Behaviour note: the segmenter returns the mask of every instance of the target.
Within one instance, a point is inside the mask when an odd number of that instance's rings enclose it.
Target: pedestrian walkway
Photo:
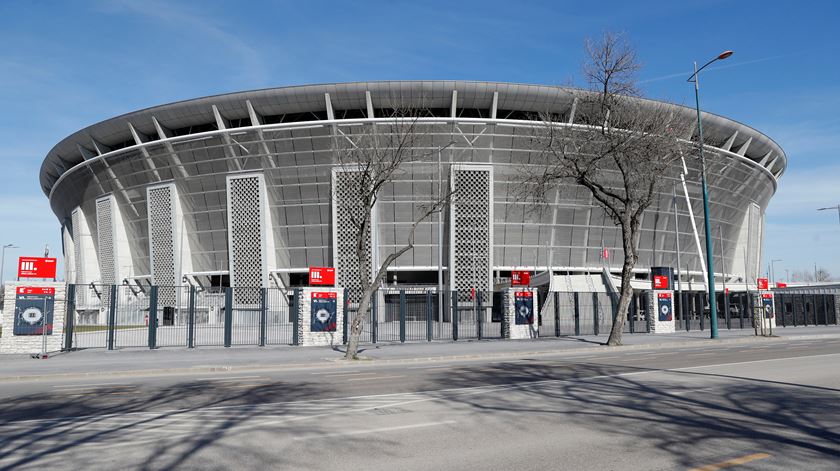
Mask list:
[[[34,359],[24,355],[8,355],[0,357],[0,381],[7,380],[40,379],[57,375],[72,376],[176,374],[191,372],[316,367],[335,364],[343,358],[345,346],[341,345],[334,349],[326,347],[293,347],[289,346],[228,348],[216,347],[159,349],[85,350],[56,354],[47,359]],[[777,329],[775,338],[755,337],[752,330],[721,330],[719,340],[709,340],[709,331],[678,332],[673,334],[625,335],[623,347],[605,347],[607,335],[597,335],[554,337],[531,340],[500,340],[362,345],[359,355],[369,361],[382,362],[407,362],[534,354],[572,354],[625,349],[686,347],[704,345],[714,342],[728,343],[798,339],[840,338],[840,326]]]

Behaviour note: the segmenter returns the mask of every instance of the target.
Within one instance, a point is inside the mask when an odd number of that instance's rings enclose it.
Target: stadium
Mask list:
[[[105,324],[108,306],[143,299],[151,286],[160,286],[161,325],[182,325],[188,289],[209,295],[231,288],[234,304],[259,305],[259,288],[276,290],[277,299],[288,299],[296,287],[307,286],[309,266],[336,266],[336,286],[355,290],[359,285],[352,275],[358,261],[344,215],[334,203],[346,190],[345,168],[336,165],[335,144],[361,126],[389,120],[389,111],[399,107],[422,108],[427,114],[417,122],[431,138],[424,142],[423,159],[407,164],[378,197],[369,249],[374,265],[403,244],[420,205],[430,202],[444,184],[458,188],[461,196],[439,215],[434,215],[419,225],[415,247],[391,265],[383,291],[407,290],[418,299],[433,292],[491,292],[508,284],[513,270],[529,271],[542,299],[552,300],[548,293],[604,293],[614,291],[622,261],[620,232],[583,188],[568,184],[535,212],[513,191],[522,182],[519,169],[532,163],[534,114],[548,112],[574,127],[578,90],[563,87],[471,81],[388,81],[296,86],[226,94],[166,104],[108,119],[72,134],[53,147],[41,166],[40,183],[62,228],[66,283],[80,287],[75,306],[78,324]],[[760,271],[764,212],[786,167],[786,154],[772,139],[745,124],[703,112],[716,281],[734,293],[748,290]],[[684,182],[676,178],[644,216],[634,289],[648,290],[650,267],[678,267],[680,288],[698,296],[697,309],[683,320],[703,323],[702,294],[705,289],[704,234],[698,160],[686,158]],[[224,311],[224,299],[197,316],[212,325],[214,312]],[[141,305],[125,323],[143,322]],[[695,114],[693,109],[671,104],[675,113]],[[382,299],[385,311],[394,298],[386,293]]]

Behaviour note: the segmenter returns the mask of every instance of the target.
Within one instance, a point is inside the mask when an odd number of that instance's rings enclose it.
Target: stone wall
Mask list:
[[[300,346],[334,346],[342,344],[345,318],[344,313],[344,290],[340,288],[328,288],[301,288],[300,295],[298,313],[298,337]],[[312,293],[316,292],[323,293],[336,293],[336,327],[334,332],[315,332],[311,331],[311,323]]]
[[[66,287],[65,283],[49,282],[7,282],[4,287],[4,304],[0,321],[2,325],[2,336],[0,336],[0,354],[28,354],[41,353],[43,346],[43,335],[32,335],[18,336],[14,335],[14,324],[16,291],[19,286],[53,288],[55,291],[53,313],[53,326],[52,333],[47,336],[46,352],[53,352],[60,351],[63,345],[66,308]]]
[[[537,290],[530,288],[508,288],[504,290],[503,301],[504,305],[503,310],[504,321],[502,334],[503,338],[516,339],[528,339],[537,338],[539,334],[538,323],[538,315],[539,311]],[[516,324],[515,299],[515,293],[526,291],[531,293],[533,302],[533,324]]]

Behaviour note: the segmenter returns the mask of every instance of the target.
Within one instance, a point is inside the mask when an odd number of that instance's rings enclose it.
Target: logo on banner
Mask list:
[[[334,286],[335,282],[335,268],[331,267],[309,267],[309,284],[313,286]]]
[[[19,257],[18,270],[18,278],[55,278],[56,274],[57,258],[29,257]]]
[[[657,293],[658,305],[658,319],[663,322],[667,321],[671,321],[673,318],[672,301],[670,293]]]
[[[515,292],[514,295],[515,325],[528,325],[533,324],[534,320],[533,309],[533,294],[529,291],[525,291],[521,292]]]
[[[766,278],[758,278],[757,281],[757,288],[760,290],[767,290],[768,288],[768,279]]]
[[[311,295],[311,321],[310,330],[313,332],[335,332],[337,327],[336,315],[337,295],[335,292],[313,292]]]
[[[526,271],[511,271],[511,286],[530,286],[530,272]]]

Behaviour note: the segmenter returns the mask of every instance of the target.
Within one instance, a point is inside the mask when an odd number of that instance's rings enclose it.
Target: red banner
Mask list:
[[[309,284],[313,286],[335,286],[335,268],[331,267],[309,267]]]
[[[337,293],[335,292],[312,292],[311,297],[313,299],[336,299],[337,297]]]
[[[526,271],[511,271],[511,286],[530,286],[530,272]]]
[[[671,293],[669,292],[665,292],[663,293],[657,293],[658,299],[670,299],[671,297]]]
[[[771,299],[773,298],[773,294],[768,293],[764,293],[763,295],[762,293],[762,298],[767,299]]]
[[[23,294],[46,295],[55,295],[55,289],[46,287],[28,287],[20,286],[16,288],[16,294]]]
[[[515,292],[515,297],[532,297],[532,292],[528,291],[524,291],[520,292],[519,291]]]
[[[757,281],[757,288],[760,290],[767,290],[768,288],[768,279],[766,278],[758,278]]]
[[[787,287],[787,283],[783,282],[776,282],[776,287],[779,288],[783,288]]]
[[[18,278],[55,278],[56,274],[57,258],[19,257],[18,270]]]
[[[670,287],[668,276],[662,275],[655,275],[653,278],[653,289],[658,290],[668,290]]]

